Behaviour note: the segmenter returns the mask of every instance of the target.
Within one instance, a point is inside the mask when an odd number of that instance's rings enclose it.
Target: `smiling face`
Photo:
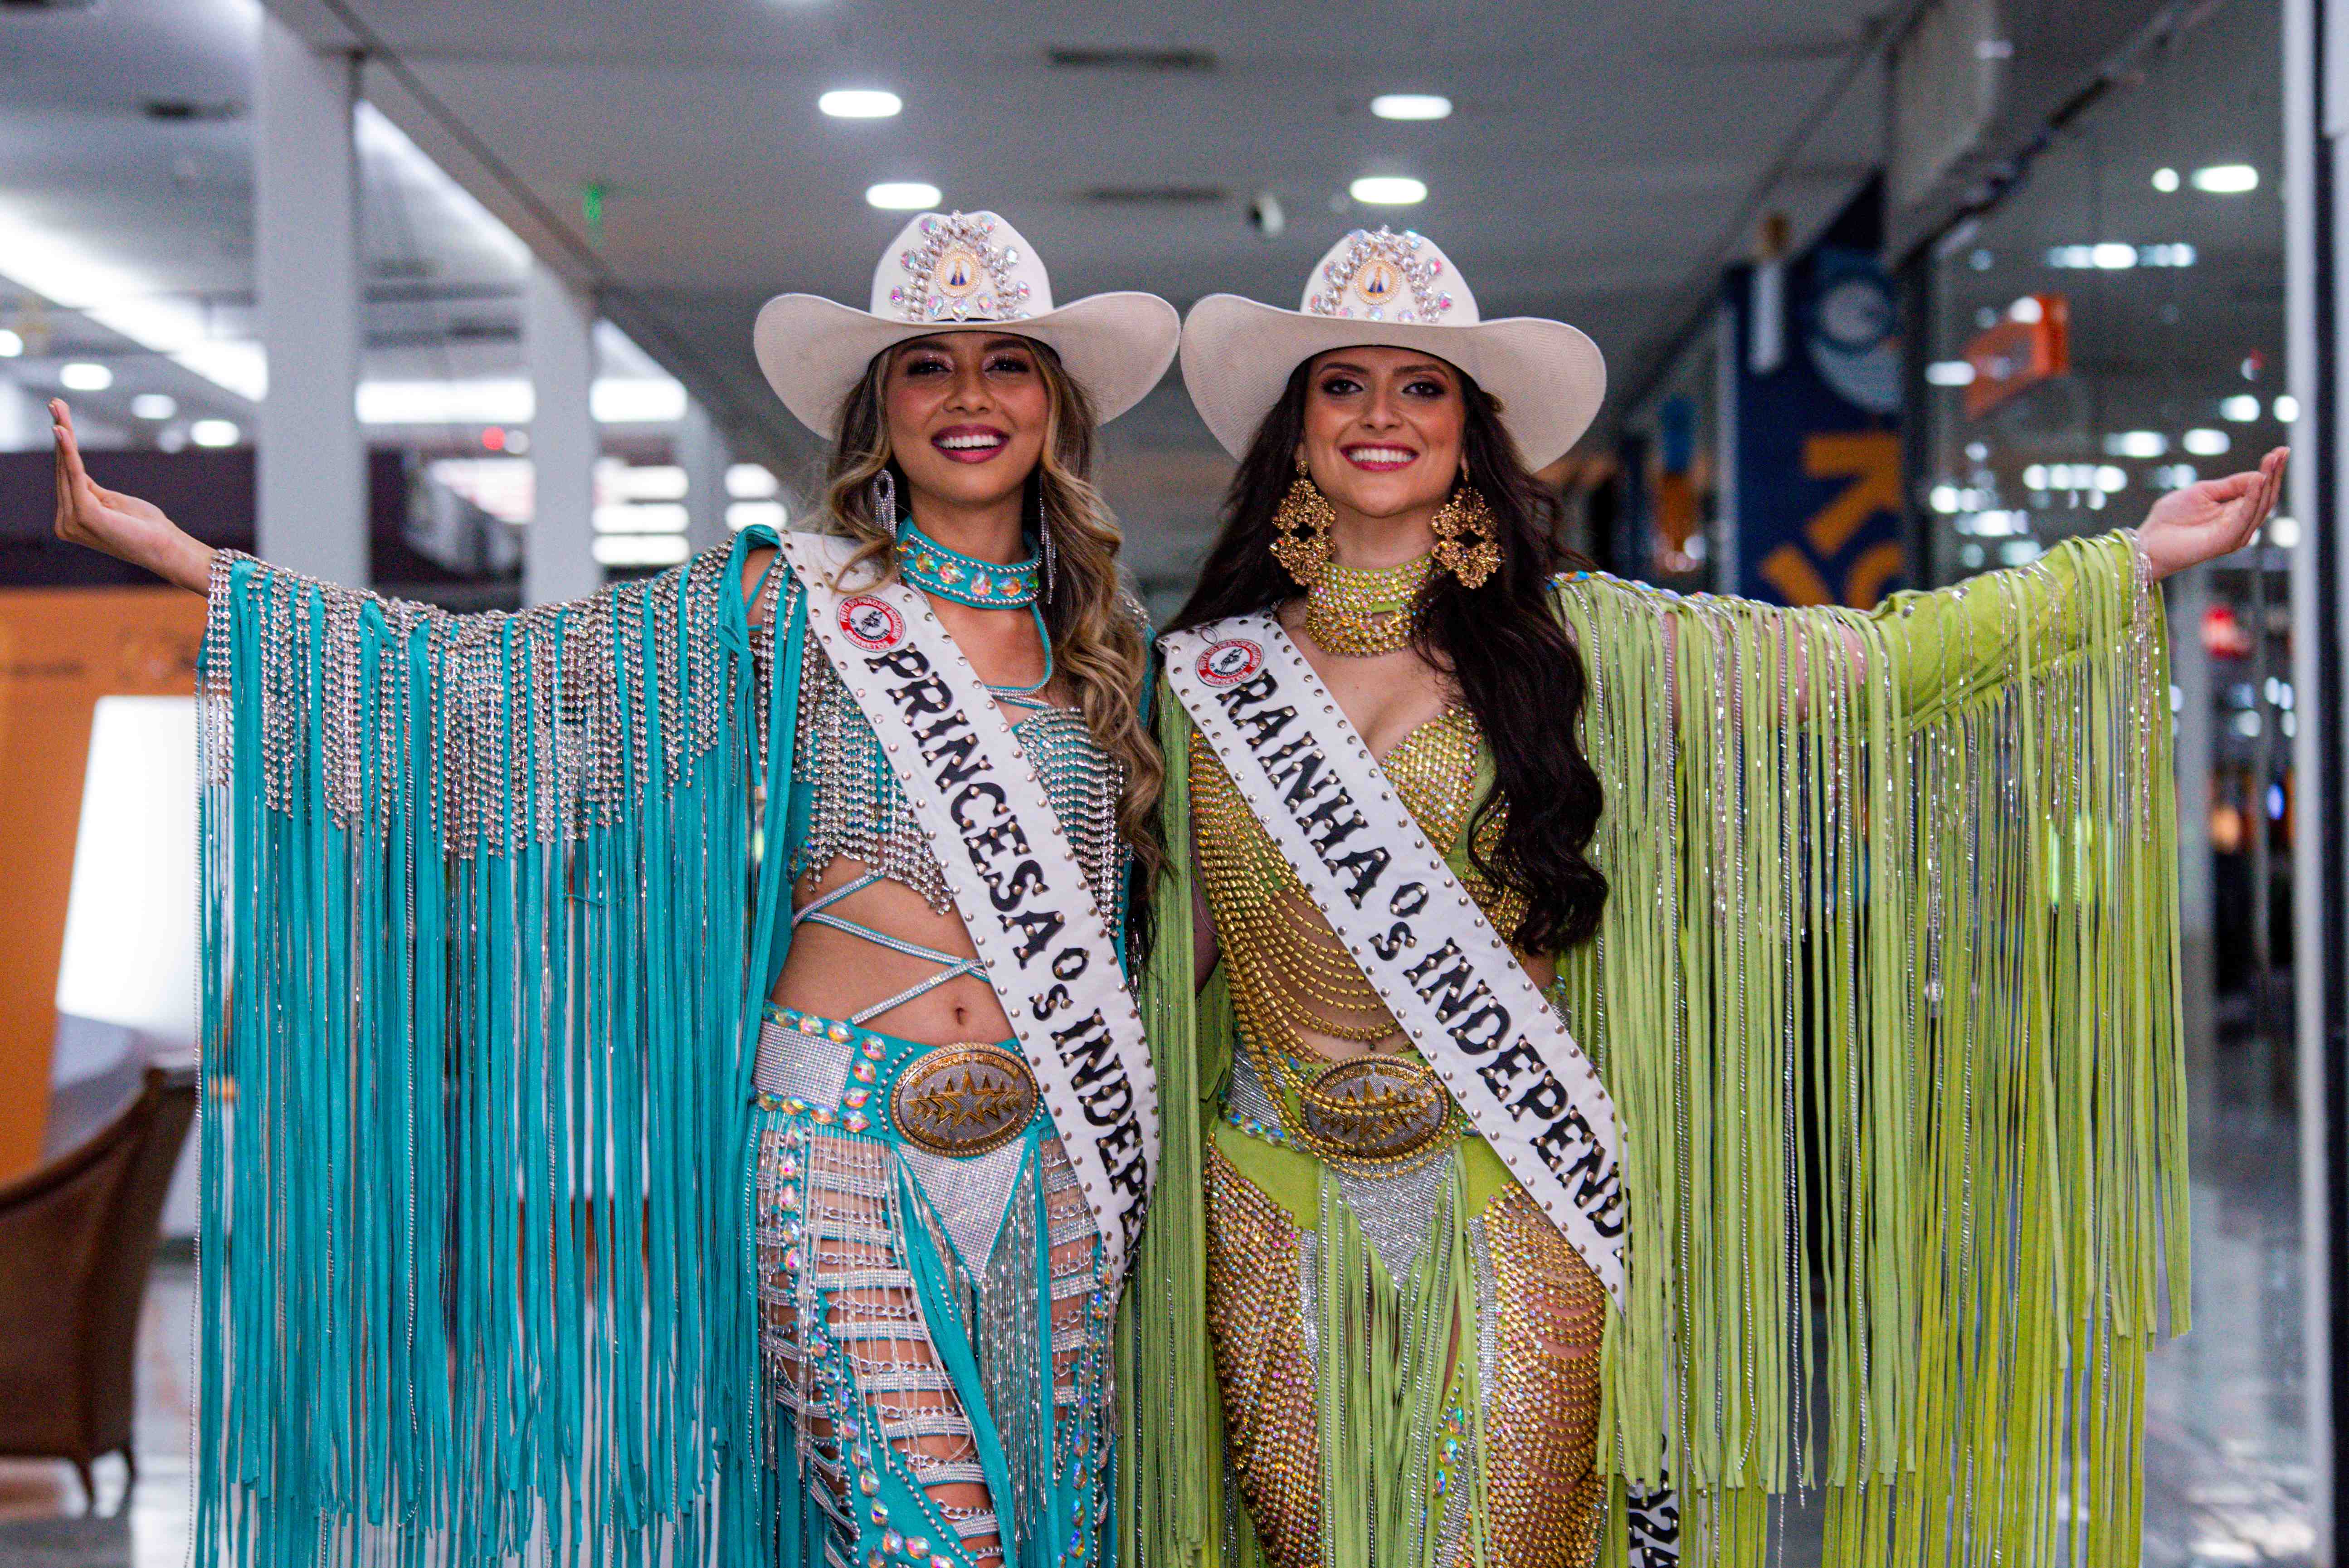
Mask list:
[[[1051,394],[1038,362],[1039,349],[1029,340],[999,333],[956,332],[913,340],[892,349],[883,392],[883,413],[889,448],[916,500],[926,497],[953,508],[988,507],[1017,494],[1040,462],[1050,420]]]
[[[1315,358],[1308,376],[1302,442],[1314,482],[1340,511],[1374,519],[1390,519],[1441,506],[1462,472],[1465,406],[1459,372],[1440,359],[1418,351],[1381,346],[1332,350]]]

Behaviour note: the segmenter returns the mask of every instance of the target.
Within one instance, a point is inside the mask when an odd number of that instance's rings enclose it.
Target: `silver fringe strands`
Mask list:
[[[216,562],[202,669],[204,1170],[197,1561],[254,1568],[302,1564],[752,1562],[760,1502],[755,1304],[742,1169],[755,1015],[767,968],[753,840],[774,716],[771,676],[734,585],[739,548],[573,604],[463,619],[312,582],[229,554]]]
[[[1594,574],[1560,580],[1556,601],[1590,672],[1583,741],[1609,802],[1591,851],[1611,884],[1600,937],[1560,962],[1571,1027],[1602,1070],[1623,1120],[1630,1243],[1627,1305],[1608,1327],[1601,1462],[1619,1480],[1602,1563],[1626,1563],[1624,1490],[1668,1479],[1679,1492],[1683,1562],[1756,1568],[1774,1560],[1779,1495],[1820,1491],[1834,1568],[2131,1568],[2138,1560],[2144,1356],[2156,1333],[2189,1327],[2187,1204],[2168,658],[2158,606],[2127,534],[2064,543],[2037,563],[1864,614],[1676,596]],[[1167,1118],[1165,1165],[1118,1341],[1128,1402],[1127,1564],[1258,1562],[1247,1523],[1226,1518],[1219,1420],[1204,1332],[1199,1135],[1229,1059],[1229,1011],[1217,985],[1193,1000],[1187,876],[1160,885],[1157,948],[1144,992]],[[1170,821],[1188,817],[1180,707],[1164,701]]]

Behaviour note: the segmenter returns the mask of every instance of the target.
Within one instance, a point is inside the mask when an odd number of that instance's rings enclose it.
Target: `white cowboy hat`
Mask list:
[[[1232,456],[1242,457],[1298,365],[1327,350],[1366,345],[1421,349],[1454,366],[1503,404],[1501,417],[1527,468],[1539,470],[1564,454],[1588,426],[1603,400],[1607,373],[1599,348],[1581,331],[1562,322],[1526,317],[1483,321],[1469,287],[1434,242],[1414,232],[1352,231],[1325,255],[1308,283],[1299,309],[1292,312],[1226,294],[1207,296],[1194,306],[1184,325],[1180,353],[1189,396],[1214,435]]]
[[[1138,291],[1101,294],[1055,308],[1047,271],[1021,235],[994,212],[922,213],[907,223],[875,268],[869,312],[809,294],[783,294],[765,303],[752,334],[756,358],[771,385],[795,418],[819,434],[833,439],[842,403],[878,353],[910,339],[992,325],[1050,346],[1070,376],[1085,389],[1103,423],[1133,407],[1162,378],[1174,355],[1181,325],[1171,304]]]

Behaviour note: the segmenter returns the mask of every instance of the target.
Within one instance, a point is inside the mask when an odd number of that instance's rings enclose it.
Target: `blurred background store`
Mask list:
[[[1434,234],[1473,282],[1485,315],[1562,315],[1600,341],[1615,385],[1607,417],[1555,470],[1575,544],[1610,570],[1685,589],[1854,604],[2033,560],[2058,539],[2131,522],[2159,490],[2295,445],[2292,497],[2255,549],[2170,583],[2196,1208],[2195,1331],[2152,1357],[2147,1563],[2333,1564],[2343,1498],[2331,1303],[2349,1287],[2344,937],[2339,429],[2349,9],[2329,0],[1791,0],[1639,6],[1379,3],[1349,10],[1004,4],[964,13],[859,0],[682,0],[655,7],[523,0],[6,0],[0,23],[0,1562],[178,1564],[186,1552],[190,1171],[171,1172],[176,1063],[193,1035],[190,676],[202,605],[50,539],[46,397],[74,400],[99,480],[150,496],[202,535],[320,575],[468,610],[565,598],[797,514],[814,490],[815,450],[762,386],[747,346],[757,304],[784,288],[863,300],[873,258],[910,209],[994,206],[1020,225],[1068,296],[1119,286],[1288,300],[1344,229],[1386,222]],[[88,1288],[139,1311],[113,1349],[139,1372],[129,1420],[138,1480],[10,1433],[43,1307],[16,1218],[104,1159],[121,1174],[106,1235],[157,1264]],[[1228,468],[1173,378],[1108,434],[1102,469],[1140,590],[1162,617],[1186,593]]]

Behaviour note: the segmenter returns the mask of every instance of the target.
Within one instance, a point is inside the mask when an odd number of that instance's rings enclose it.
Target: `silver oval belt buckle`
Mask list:
[[[1026,1060],[997,1046],[964,1044],[941,1047],[918,1057],[901,1069],[891,1097],[891,1115],[901,1134],[922,1149],[956,1158],[984,1154],[1015,1139],[1032,1117],[1039,1094]]]
[[[1315,1139],[1362,1160],[1401,1160],[1423,1150],[1442,1133],[1449,1118],[1450,1096],[1430,1068],[1401,1057],[1380,1054],[1349,1059],[1321,1070],[1301,1089],[1299,1103],[1306,1131]]]

